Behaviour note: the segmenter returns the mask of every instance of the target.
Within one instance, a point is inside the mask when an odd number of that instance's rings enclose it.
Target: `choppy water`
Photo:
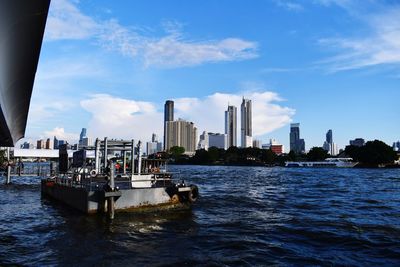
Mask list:
[[[298,169],[243,167],[170,166],[175,171],[179,171],[186,181],[199,185],[201,197],[192,210],[187,212],[140,215],[134,214],[117,214],[116,219],[111,222],[99,216],[86,216],[60,205],[41,198],[38,178],[14,178],[11,186],[0,185],[0,265],[12,264],[41,266],[46,265],[132,266],[195,265],[214,266],[295,265],[400,265],[400,170],[320,169]]]

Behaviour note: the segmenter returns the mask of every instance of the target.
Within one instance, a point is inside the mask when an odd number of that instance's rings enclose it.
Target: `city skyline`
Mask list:
[[[289,148],[288,131],[292,122],[302,122],[302,133],[308,148],[322,145],[326,128],[335,130],[335,141],[341,149],[351,139],[361,137],[367,140],[380,139],[390,144],[399,139],[400,126],[395,123],[398,115],[396,108],[400,93],[398,89],[399,74],[396,67],[399,63],[400,48],[397,41],[400,6],[395,3],[350,1],[312,1],[308,3],[287,1],[257,1],[251,5],[245,2],[220,2],[216,5],[209,1],[191,4],[172,1],[168,7],[157,1],[142,3],[121,2],[115,3],[100,1],[92,2],[56,0],[52,1],[31,102],[25,139],[20,142],[55,135],[64,140],[78,140],[80,127],[86,127],[91,136],[144,139],[154,132],[161,136],[163,132],[162,120],[163,114],[162,105],[167,98],[176,101],[176,116],[196,123],[200,130],[224,133],[224,113],[227,102],[238,107],[242,96],[253,100],[253,137],[266,141],[274,137]],[[154,16],[145,16],[150,9]],[[204,14],[208,14],[208,20],[204,22]],[[114,129],[119,129],[118,137]]]

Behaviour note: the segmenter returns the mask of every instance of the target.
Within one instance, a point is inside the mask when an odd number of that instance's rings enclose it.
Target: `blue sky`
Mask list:
[[[303,1],[269,0],[239,1],[218,0],[198,1],[134,1],[52,0],[32,98],[26,134],[28,140],[54,136],[75,141],[82,127],[87,127],[91,137],[133,138],[148,141],[153,131],[161,136],[163,104],[166,99],[175,99],[177,116],[193,121],[200,131],[224,132],[224,112],[228,103],[239,106],[242,95],[253,100],[253,135],[264,143],[274,137],[288,148],[290,122],[301,122],[301,137],[306,140],[306,148],[322,145],[327,129],[333,129],[334,140],[341,148],[348,144],[348,140],[360,137],[367,139],[381,139],[389,144],[400,139],[398,103],[400,99],[400,4],[396,1],[317,0]]]

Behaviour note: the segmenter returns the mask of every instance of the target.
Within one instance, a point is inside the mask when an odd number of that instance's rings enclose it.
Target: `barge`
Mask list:
[[[105,137],[104,141],[97,139],[94,147],[86,147],[74,153],[71,163],[68,157],[66,144],[60,147],[58,172],[41,180],[41,189],[42,195],[55,199],[87,214],[100,213],[108,213],[112,219],[115,212],[124,211],[128,212],[168,210],[173,209],[189,209],[199,196],[197,185],[187,185],[184,181],[174,182],[172,173],[167,171],[167,165],[165,160],[155,159],[145,159],[141,157],[141,142],[135,146],[135,141],[125,141],[109,140]]]

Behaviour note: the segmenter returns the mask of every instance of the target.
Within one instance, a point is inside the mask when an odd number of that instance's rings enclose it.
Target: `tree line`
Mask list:
[[[168,153],[162,153],[161,157],[169,160],[174,163],[179,164],[210,165],[239,165],[262,166],[283,166],[286,161],[319,161],[324,160],[330,156],[327,151],[320,147],[312,147],[308,153],[296,153],[292,150],[287,154],[278,155],[269,149],[263,149],[252,147],[245,148],[231,147],[226,150],[215,147],[211,147],[207,150],[203,149],[196,150],[195,154],[192,156],[185,155],[185,148],[176,146],[171,148]],[[338,156],[345,157],[351,157],[355,161],[359,162],[361,166],[374,167],[382,165],[393,164],[398,158],[397,153],[389,146],[380,140],[368,141],[363,147],[350,146],[346,146],[344,153]]]

